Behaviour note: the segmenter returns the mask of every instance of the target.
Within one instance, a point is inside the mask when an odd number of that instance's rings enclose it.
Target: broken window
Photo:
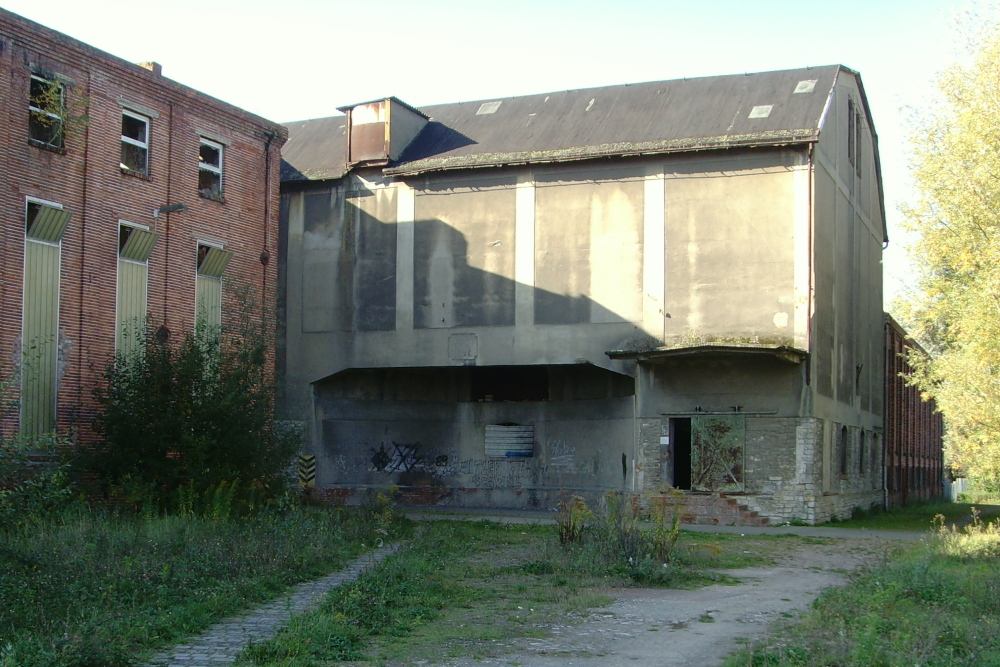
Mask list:
[[[223,146],[218,143],[202,138],[200,142],[199,161],[199,193],[210,198],[221,198],[223,186]]]
[[[122,111],[121,145],[121,156],[120,165],[121,169],[126,170],[148,176],[149,122],[149,118],[127,111]]]
[[[65,111],[65,89],[62,83],[33,74],[30,79],[29,102],[29,141],[48,148],[59,149],[63,148],[64,130],[63,118]]]

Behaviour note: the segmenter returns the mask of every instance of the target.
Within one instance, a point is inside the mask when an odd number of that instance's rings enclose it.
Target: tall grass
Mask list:
[[[84,513],[0,534],[0,667],[76,667],[124,665],[151,650],[197,632],[219,619],[277,594],[292,583],[319,576],[337,568],[362,550],[362,543],[372,545],[385,530],[400,532],[399,524],[388,524],[371,512],[300,507],[286,512],[267,512],[251,518],[232,519],[189,516],[142,518]]]
[[[726,666],[769,667],[907,665],[927,667],[1000,665],[1000,580],[996,573],[996,559],[1000,552],[1000,531],[996,524],[983,524],[974,512],[972,524],[963,528],[943,526],[943,516],[933,537],[882,562],[857,570],[846,588],[827,590],[796,623],[778,630],[764,645],[750,647],[730,659]]]

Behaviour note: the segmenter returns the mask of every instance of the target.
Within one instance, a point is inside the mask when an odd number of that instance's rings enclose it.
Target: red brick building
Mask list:
[[[915,501],[939,498],[943,495],[943,417],[935,408],[934,400],[922,401],[919,388],[907,384],[904,377],[913,371],[905,358],[910,349],[921,349],[891,316],[886,314],[885,334],[886,392],[885,455],[886,503],[889,508]]]
[[[21,367],[19,401],[2,414],[3,433],[50,431],[87,433],[95,411],[91,392],[116,349],[129,349],[143,327],[178,336],[196,323],[220,324],[237,312],[234,285],[247,285],[255,302],[270,305],[275,300],[278,188],[280,149],[286,138],[285,128],[163,77],[155,62],[137,66],[0,8],[0,163],[5,176],[0,188],[2,230],[0,262],[0,372],[8,379]],[[16,386],[7,399],[18,399]]]

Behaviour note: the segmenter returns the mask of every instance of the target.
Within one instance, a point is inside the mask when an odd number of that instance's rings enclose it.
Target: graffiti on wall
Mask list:
[[[454,467],[451,463],[455,457],[454,449],[450,455],[433,449],[421,451],[422,447],[420,442],[408,443],[399,443],[392,441],[388,445],[381,442],[378,448],[370,448],[369,470],[386,474],[420,472],[429,474],[436,478],[443,477],[454,473]]]
[[[472,486],[482,488],[522,488],[523,481],[530,473],[528,462],[523,460],[491,459],[467,459],[460,462],[458,469],[461,474],[472,475]]]

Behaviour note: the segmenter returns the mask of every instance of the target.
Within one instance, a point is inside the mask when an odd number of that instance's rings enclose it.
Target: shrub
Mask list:
[[[94,426],[103,441],[87,449],[79,459],[80,468],[97,474],[106,494],[130,503],[153,499],[160,507],[188,511],[207,506],[215,513],[228,512],[237,493],[246,505],[251,498],[273,499],[281,494],[287,482],[290,462],[299,445],[299,433],[282,428],[274,417],[274,393],[269,359],[270,339],[265,325],[254,319],[251,308],[245,305],[236,332],[199,330],[198,336],[188,332],[177,344],[162,336],[149,335],[144,345],[130,355],[118,354],[105,371],[106,382],[94,392],[101,407]]]
[[[70,484],[67,464],[59,458],[60,445],[66,445],[55,433],[47,433],[39,436],[21,436],[7,442],[0,442],[0,526],[19,527],[36,522],[50,512],[67,507],[73,502],[73,491]]]

